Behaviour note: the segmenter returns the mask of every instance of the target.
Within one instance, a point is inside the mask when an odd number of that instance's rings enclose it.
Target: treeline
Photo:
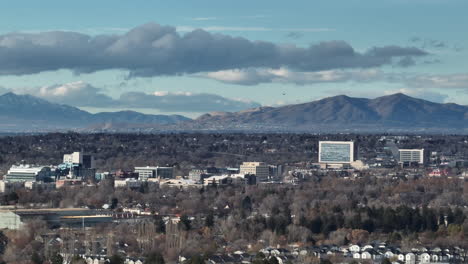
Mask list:
[[[397,231],[403,231],[406,233],[415,233],[429,231],[436,231],[441,226],[448,226],[452,224],[462,225],[467,217],[459,207],[454,210],[447,208],[437,210],[425,207],[421,208],[412,208],[403,205],[396,208],[388,207],[378,207],[380,208],[370,207],[358,208],[348,217],[345,216],[339,206],[333,208],[332,213],[321,215],[311,219],[303,217],[299,220],[300,225],[306,227],[314,234],[322,233],[327,234],[342,228],[367,230],[369,233],[376,232],[391,233]]]
[[[419,208],[412,208],[404,205],[396,208],[388,207],[363,207],[344,210],[337,206],[330,208],[316,208],[300,216],[298,220],[287,207],[280,211],[276,206],[270,213],[262,214],[253,214],[245,205],[245,200],[250,200],[249,195],[243,199],[242,206],[232,212],[238,220],[235,227],[244,235],[240,236],[249,240],[261,239],[266,230],[278,237],[285,236],[292,242],[310,243],[315,244],[318,240],[340,234],[339,240],[333,240],[334,244],[344,245],[353,241],[353,236],[349,234],[351,230],[359,230],[367,232],[364,239],[354,237],[354,242],[366,242],[369,237],[385,237],[384,241],[388,241],[394,244],[400,244],[403,238],[408,235],[447,230],[452,233],[461,232],[468,234],[468,226],[465,221],[467,217],[461,208],[445,208],[433,209],[425,207]]]
[[[105,203],[118,210],[139,207],[158,214],[148,224],[122,223],[96,227],[92,234],[103,239],[112,235],[116,245],[128,245],[125,249],[130,256],[140,256],[150,250],[164,254],[164,259],[175,259],[179,253],[185,256],[209,255],[219,253],[231,253],[238,250],[258,252],[262,248],[279,245],[286,247],[292,243],[303,245],[366,243],[377,240],[407,248],[418,245],[433,246],[460,246],[468,248],[468,222],[465,207],[468,203],[468,184],[458,179],[417,179],[409,180],[377,179],[370,177],[354,180],[329,177],[298,185],[284,185],[280,184],[249,186],[222,185],[183,189],[168,187],[149,186],[145,188],[135,189],[113,188],[112,181],[104,181],[99,186],[87,187],[63,188],[55,190],[19,190],[5,196],[11,204],[28,207],[80,207],[101,208]],[[43,224],[29,225],[28,240],[17,240],[14,233],[6,233],[10,240],[5,255],[12,259],[24,248],[31,250],[37,247],[34,238],[43,233],[56,232]],[[169,237],[174,237],[174,229],[165,226],[164,216],[181,215],[178,228],[185,238],[177,250],[167,251],[165,244]]]

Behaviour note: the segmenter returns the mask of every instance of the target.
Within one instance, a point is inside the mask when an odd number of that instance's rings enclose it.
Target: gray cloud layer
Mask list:
[[[300,71],[318,71],[335,69],[376,67],[389,64],[395,64],[403,58],[407,61],[429,54],[422,49],[411,47],[388,46],[371,48],[364,52],[358,52],[349,44],[343,41],[330,41],[311,45],[307,48],[301,48],[293,45],[287,46],[261,41],[251,41],[243,38],[211,33],[201,30],[195,30],[182,35],[173,27],[150,23],[135,28],[123,35],[98,35],[94,36],[73,32],[13,33],[0,35],[0,75],[19,75],[66,69],[79,73],[87,73],[111,69],[127,70],[130,77],[137,76],[145,77],[163,75],[174,75],[256,67],[280,68],[285,67]]]
[[[451,50],[457,52],[459,52],[463,50],[463,49],[464,48],[457,44],[451,44],[441,40],[432,39],[417,37],[411,37],[410,41],[418,46],[422,49],[429,49],[444,50],[442,49]]]
[[[173,93],[169,92],[161,91],[150,94],[139,92],[131,92],[123,93],[118,99],[114,99],[103,93],[102,89],[97,88],[87,83],[81,81],[61,85],[47,86],[39,88],[8,89],[0,87],[0,94],[10,91],[17,93],[25,93],[40,97],[52,102],[81,107],[114,108],[136,109],[136,110],[145,108],[152,109],[156,109],[163,112],[201,112],[224,111],[238,111],[261,106],[260,104],[252,101],[232,99],[226,98],[218,95],[203,93],[197,94],[185,92],[177,92]]]

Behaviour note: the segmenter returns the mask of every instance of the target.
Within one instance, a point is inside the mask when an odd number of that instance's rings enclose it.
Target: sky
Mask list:
[[[37,96],[53,102],[68,104],[93,112],[128,109],[146,113],[180,114],[191,117],[213,111],[237,111],[258,106],[278,106],[312,101],[326,97],[344,94],[349,96],[373,98],[398,92],[436,102],[468,105],[468,37],[466,33],[468,0],[359,0],[233,1],[221,0],[203,1],[106,1],[28,1],[16,0],[0,3],[0,93],[12,92]]]

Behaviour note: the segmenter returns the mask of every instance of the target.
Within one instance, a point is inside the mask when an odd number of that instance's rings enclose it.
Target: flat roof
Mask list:
[[[56,212],[75,211],[89,211],[92,209],[84,208],[42,208],[38,209],[22,208],[13,209],[15,208],[7,209],[2,209],[4,208],[0,209],[0,212],[8,212],[12,211],[19,212],[43,212]]]
[[[347,144],[354,143],[354,141],[319,141],[319,144],[323,143],[338,144]]]
[[[59,218],[64,219],[74,219],[91,218],[112,218],[112,216],[106,215],[84,215],[82,216],[62,216]]]
[[[159,169],[164,168],[162,169],[167,168],[174,168],[172,167],[168,167],[152,166],[148,166],[144,167],[135,167],[135,169],[154,169],[152,170],[157,169]]]

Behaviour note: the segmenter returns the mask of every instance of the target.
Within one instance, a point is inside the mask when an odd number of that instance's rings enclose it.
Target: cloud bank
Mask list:
[[[212,33],[199,29],[182,34],[178,33],[174,27],[149,23],[132,29],[123,35],[97,35],[93,36],[75,32],[58,31],[34,33],[12,33],[0,35],[0,75],[20,75],[67,69],[77,73],[90,73],[104,70],[115,69],[128,71],[130,77],[146,77],[168,75],[177,75],[238,69],[257,68],[287,68],[293,71],[306,71],[311,72],[337,69],[370,68],[386,65],[397,65],[403,58],[407,61],[428,55],[427,51],[414,47],[403,47],[391,45],[382,47],[372,47],[363,52],[356,51],[351,45],[343,41],[330,41],[313,44],[306,48],[289,45],[283,45],[262,41],[251,41],[244,38]]]
[[[70,105],[78,107],[116,108],[137,109],[155,109],[164,112],[202,112],[225,111],[238,111],[261,106],[260,104],[252,101],[239,99],[230,99],[218,95],[205,93],[176,92],[158,91],[151,94],[140,92],[129,92],[121,94],[119,98],[115,99],[105,94],[103,90],[82,81],[70,83],[36,88],[8,89],[0,87],[0,94],[11,92],[34,95],[47,100],[51,102]]]
[[[213,79],[226,83],[245,85],[255,85],[263,83],[294,83],[298,85],[321,83],[333,83],[350,81],[365,82],[375,81],[383,78],[383,73],[376,69],[357,70],[351,71],[337,70],[333,70],[313,72],[300,72],[292,71],[286,68],[272,69],[251,69],[235,70],[230,70],[214,72],[198,75],[202,77]]]
[[[441,88],[464,89],[468,89],[468,73],[459,73],[455,74],[449,74],[445,75],[443,74],[421,75],[417,76],[413,78],[407,78],[407,84],[412,87],[416,87],[420,88],[424,87],[431,88]]]
[[[298,85],[302,85],[322,83],[334,83],[351,82],[362,83],[384,81],[390,83],[400,83],[405,85],[409,88],[430,88],[453,89],[468,89],[468,73],[444,74],[422,74],[400,73],[388,73],[376,68],[356,70],[332,70],[312,72],[306,72],[292,71],[286,68],[273,69],[271,68],[251,68],[247,69],[228,70],[198,74],[198,77],[213,79],[225,83],[241,85],[256,85],[264,83],[293,83]]]
[[[95,87],[85,82],[79,81],[80,82],[75,82],[58,85],[40,87],[39,89],[28,89],[27,92],[31,94],[45,99],[49,101],[59,103],[76,106],[83,107],[94,107],[109,106],[116,105],[115,100],[108,96],[103,93],[101,89]]]

